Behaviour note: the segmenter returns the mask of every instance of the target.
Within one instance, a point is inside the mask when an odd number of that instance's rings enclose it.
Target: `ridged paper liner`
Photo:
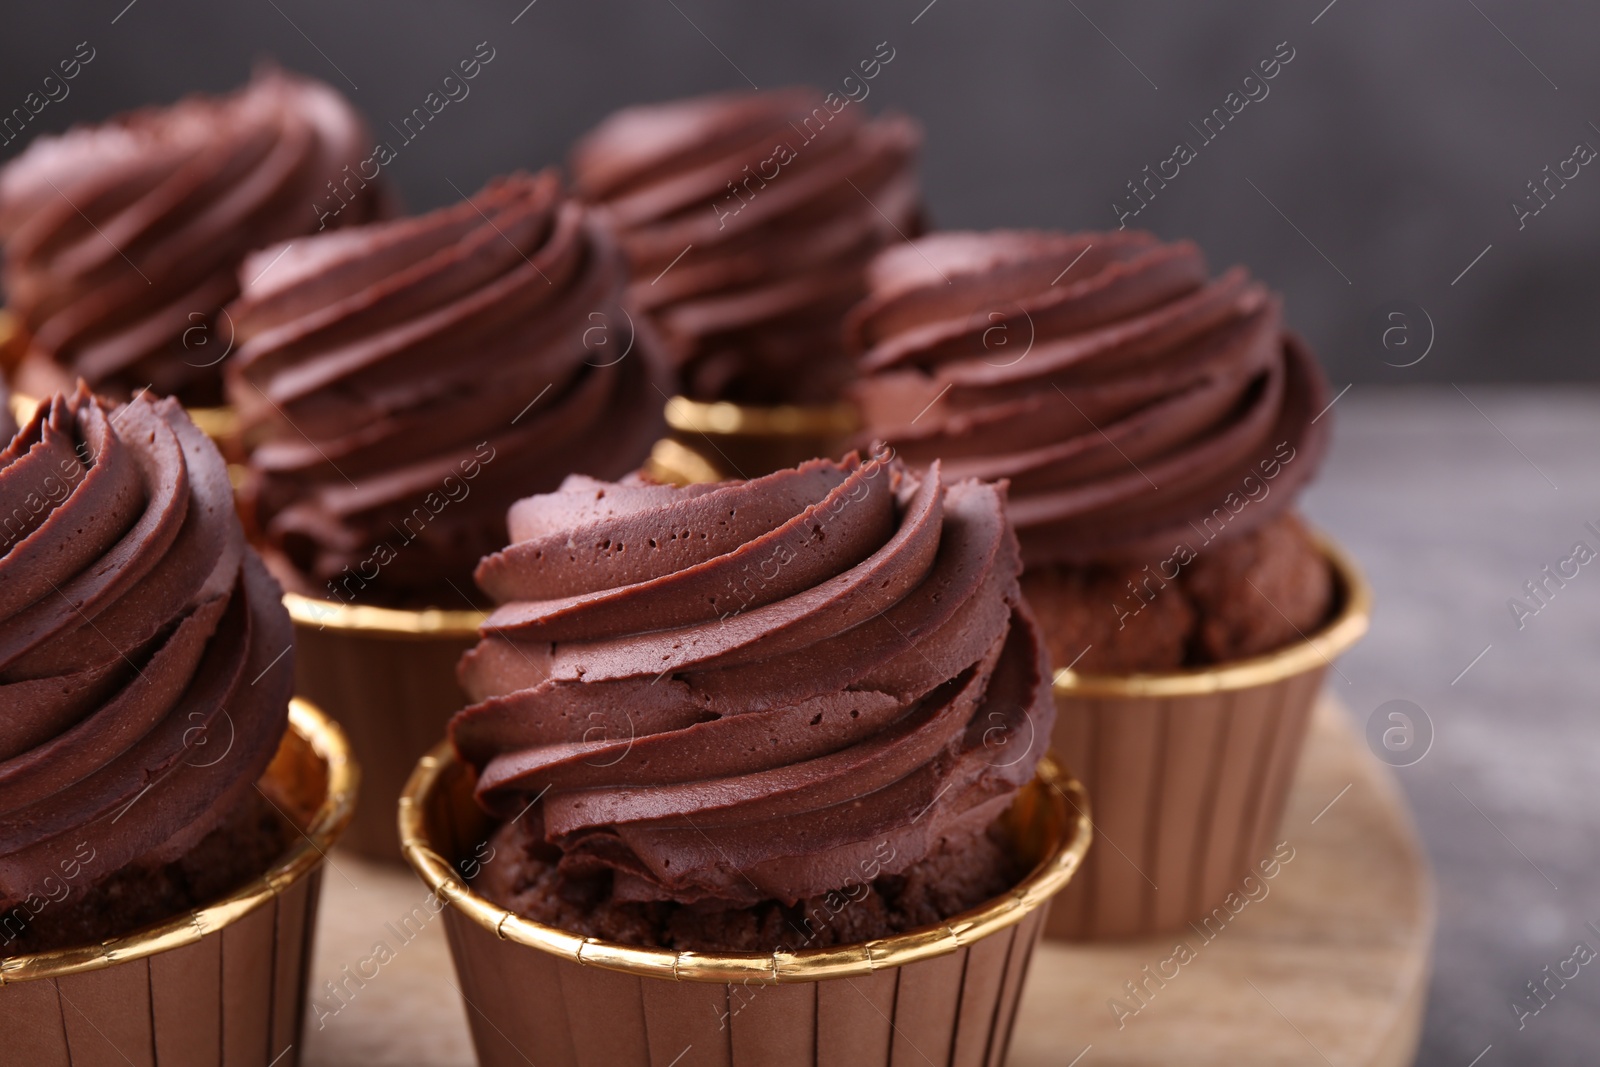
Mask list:
[[[1320,687],[1331,662],[1364,635],[1370,620],[1371,592],[1354,561],[1325,539],[1320,543],[1334,572],[1338,610],[1333,620],[1305,640],[1272,654],[1202,669],[1121,676],[1082,675],[1062,669],[1053,685],[1058,711],[1052,749],[1080,774],[1094,805],[1099,845],[1051,910],[1045,936],[1078,940],[1133,938],[1186,930],[1218,907],[1272,849]]]
[[[740,478],[754,478],[819,457],[838,458],[859,426],[858,414],[850,405],[780,406],[763,407],[720,402],[701,402],[679,396],[669,399],[665,411],[669,435],[657,443],[645,469],[660,481],[682,484]]]
[[[491,826],[472,798],[473,773],[442,744],[420,762],[401,801],[400,820],[407,859],[447,906],[445,925],[479,1061],[485,1067],[668,1067],[673,1064],[774,1067],[790,1064],[872,1067],[907,1064],[1000,1066],[1004,1059],[1024,978],[1051,896],[1071,879],[1090,843],[1088,803],[1080,785],[1047,760],[1007,814],[1017,849],[1037,862],[1031,873],[1008,894],[939,925],[876,941],[791,953],[698,953],[630,947],[582,937],[508,913],[466,887],[451,864],[483,841]]]
[[[214,903],[145,930],[96,945],[0,960],[0,1062],[38,1067],[288,1067],[299,1061],[322,860],[350,817],[359,775],[338,726],[310,705],[297,699],[290,706],[290,728],[264,778],[292,809],[311,813],[299,840],[264,875]]]
[[[340,604],[289,593],[284,598],[296,631],[296,694],[327,710],[342,726],[363,769],[363,799],[341,844],[369,858],[400,862],[401,855],[394,814],[402,790],[418,759],[444,736],[449,718],[469,702],[456,681],[455,666],[461,655],[477,642],[477,627],[484,616],[478,611],[408,610]]]

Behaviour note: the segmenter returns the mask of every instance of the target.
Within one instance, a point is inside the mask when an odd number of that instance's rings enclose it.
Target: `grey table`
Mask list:
[[[1600,889],[1600,804],[1596,790],[1600,724],[1593,713],[1600,686],[1600,556],[1588,565],[1566,564],[1564,586],[1544,576],[1547,564],[1557,576],[1579,540],[1600,553],[1600,492],[1600,392],[1591,388],[1509,389],[1473,386],[1397,390],[1357,385],[1336,404],[1336,446],[1304,505],[1312,518],[1355,552],[1378,591],[1372,634],[1340,664],[1349,682],[1334,677],[1332,686],[1361,720],[1390,700],[1408,700],[1421,707],[1433,729],[1432,747],[1420,761],[1397,772],[1414,809],[1439,885],[1441,911],[1436,964],[1420,1065],[1451,1067],[1600,1063],[1600,965],[1567,964],[1579,942],[1600,953]],[[1529,581],[1544,583],[1543,606],[1524,587]],[[1546,1005],[1530,997],[1528,982],[1541,986]],[[1510,599],[1518,598],[1529,611],[1513,612]]]

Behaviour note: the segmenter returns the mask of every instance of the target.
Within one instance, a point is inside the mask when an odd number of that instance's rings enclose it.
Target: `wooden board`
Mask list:
[[[1434,922],[1432,886],[1408,815],[1389,772],[1370,757],[1342,711],[1326,700],[1317,710],[1306,760],[1294,789],[1282,835],[1295,852],[1274,877],[1249,890],[1258,898],[1213,925],[1213,938],[1191,937],[1193,955],[1140,1006],[1123,987],[1173,955],[1173,939],[1095,947],[1044,945],[1033,964],[1009,1063],[1017,1067],[1171,1064],[1200,1065],[1332,1064],[1336,1067],[1396,1067],[1411,1062],[1420,1026]],[[441,923],[425,905],[422,884],[407,872],[336,852],[327,873],[303,1061],[309,1067],[361,1064],[373,1067],[469,1067],[474,1061]],[[1119,995],[1127,1012],[1120,1026],[1107,1001]]]

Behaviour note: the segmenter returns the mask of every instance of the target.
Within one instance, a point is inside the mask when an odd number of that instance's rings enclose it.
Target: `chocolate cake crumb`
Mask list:
[[[254,789],[220,825],[178,859],[164,864],[132,864],[100,881],[72,887],[68,895],[54,901],[43,896],[0,917],[0,958],[91,944],[130,933],[216,901],[252,879],[260,876],[288,849],[294,830],[263,795]]]
[[[1289,644],[1316,629],[1328,615],[1334,598],[1333,577],[1328,563],[1299,519],[1292,512],[1242,537],[1218,544],[1214,552],[1200,554],[1183,578],[1185,589],[1197,607],[1201,620],[1195,636],[1196,651],[1210,662],[1222,662],[1266,653]]]
[[[1024,593],[1039,619],[1055,666],[1073,665],[1082,673],[1116,674],[1207,666],[1264,654],[1289,645],[1322,625],[1332,609],[1335,594],[1332,570],[1303,523],[1290,512],[1246,534],[1204,546],[1168,581],[1147,568],[1126,566],[1039,567],[1026,571],[1022,581]]]
[[[737,908],[612,900],[610,872],[577,879],[557,869],[559,851],[530,835],[526,821],[502,825],[491,838],[493,855],[473,883],[479,892],[516,914],[575,934],[628,945],[690,951],[761,952],[806,950],[882,938],[939,922],[999,896],[1020,881],[1027,869],[1011,850],[999,825],[959,842],[946,841],[900,875],[882,875],[869,884],[849,886],[787,905],[775,899]]]
[[[1025,571],[1022,580],[1023,594],[1034,610],[1049,647],[1052,665],[1093,673],[1118,673],[1175,669],[1184,665],[1195,624],[1195,609],[1180,589],[1169,584],[1140,608],[1133,591],[1144,577],[1139,568],[1103,566],[1044,566]]]

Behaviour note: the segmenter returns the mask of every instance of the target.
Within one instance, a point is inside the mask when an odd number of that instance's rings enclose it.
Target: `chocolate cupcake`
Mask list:
[[[779,91],[727,93],[628,108],[609,117],[575,147],[570,161],[577,194],[600,206],[620,237],[634,270],[633,296],[657,320],[674,351],[687,396],[755,404],[832,401],[853,370],[839,339],[839,319],[864,292],[863,269],[876,250],[921,230],[921,211],[914,161],[921,134],[910,120],[896,116],[871,119],[850,98],[799,88]]]
[[[870,943],[883,950],[1011,894],[1040,860],[1005,816],[1034,774],[1054,714],[1041,644],[1018,587],[1020,560],[1004,511],[1004,488],[971,480],[946,484],[937,465],[915,477],[895,465],[849,457],[841,465],[821,459],[753,481],[677,487],[572,477],[558,492],[521,500],[509,515],[512,545],[482,561],[477,581],[499,603],[460,672],[474,703],[451,722],[455,754],[476,772],[475,798],[501,824],[477,851],[470,891],[537,927],[664,959],[744,954],[752,969],[813,951],[839,962]],[[1009,1029],[989,988],[973,994],[978,1048]],[[458,969],[474,988],[485,963],[457,941]],[[945,991],[954,996],[963,984],[958,965]],[[534,1035],[548,1049],[559,1034]]]
[[[911,465],[940,461],[951,476],[1010,480],[1009,506],[1027,569],[1022,582],[1067,686],[1086,680],[1188,672],[1197,691],[1219,688],[1210,670],[1291,651],[1332,626],[1350,605],[1353,580],[1292,512],[1294,497],[1314,475],[1327,446],[1329,393],[1322,372],[1304,343],[1284,331],[1280,299],[1238,267],[1213,278],[1194,245],[1123,231],[1080,235],[1025,232],[939,234],[880,254],[870,269],[872,295],[850,314],[846,335],[860,358],[862,378],[853,388],[870,438],[885,440]],[[1092,757],[1067,733],[1083,718],[1064,707],[1056,745],[1096,793],[1102,820],[1115,818],[1120,806]],[[1316,688],[1311,684],[1277,718],[1286,738],[1298,738]],[[1297,742],[1249,748],[1244,760],[1295,758]],[[1129,833],[1142,844],[1163,838],[1152,822]],[[1275,801],[1259,792],[1248,815],[1255,834],[1255,816]],[[1121,728],[1137,718],[1124,709],[1115,713]],[[1157,878],[1156,884],[1184,886],[1183,878]],[[1255,846],[1226,843],[1241,857]],[[1328,660],[1314,656],[1317,679]],[[1109,745],[1107,724],[1096,744]]]
[[[0,456],[0,703],[7,711],[0,729],[0,936],[7,965],[6,992],[15,973],[32,978],[70,958],[132,958],[202,938],[193,913],[232,895],[248,897],[274,874],[316,807],[302,781],[268,771],[285,738],[293,671],[292,635],[278,588],[244,540],[222,457],[173,400],[138,399],[116,408],[80,387],[76,393],[48,398]],[[273,935],[273,908],[267,910],[265,957],[301,960],[309,933],[305,918],[310,886],[279,886],[297,901],[298,917],[281,914],[281,936]],[[168,942],[137,936],[140,929],[164,923],[197,928]],[[266,1010],[274,993],[269,981],[236,993]],[[20,1003],[0,992],[0,1018]],[[323,848],[337,829],[322,827]]]
[[[372,142],[362,120],[336,91],[312,79],[267,68],[228,97],[190,96],[171,106],[145,109],[37,140],[0,172],[0,240],[5,246],[5,290],[32,341],[20,378],[23,391],[42,396],[81,376],[98,392],[125,397],[146,388],[197,405],[217,404],[221,397],[221,365],[232,341],[231,325],[217,313],[238,292],[237,267],[250,250],[334,226],[364,222],[384,213],[384,182],[355,172]],[[344,206],[336,212],[315,207],[324,199]]]
[[[375,795],[392,801],[417,757],[442,734],[445,719],[463,703],[450,667],[471,641],[477,620],[471,574],[480,557],[504,545],[506,507],[528,492],[553,489],[573,470],[613,478],[639,466],[662,431],[661,406],[674,387],[657,338],[625,302],[626,263],[587,208],[564,196],[554,173],[496,179],[472,199],[414,218],[352,228],[260,251],[245,264],[243,294],[228,310],[239,336],[227,387],[252,448],[242,499],[291,598],[303,657],[298,692],[335,713],[351,732]],[[351,840],[358,847],[399,858],[392,821],[381,799],[361,814]]]

